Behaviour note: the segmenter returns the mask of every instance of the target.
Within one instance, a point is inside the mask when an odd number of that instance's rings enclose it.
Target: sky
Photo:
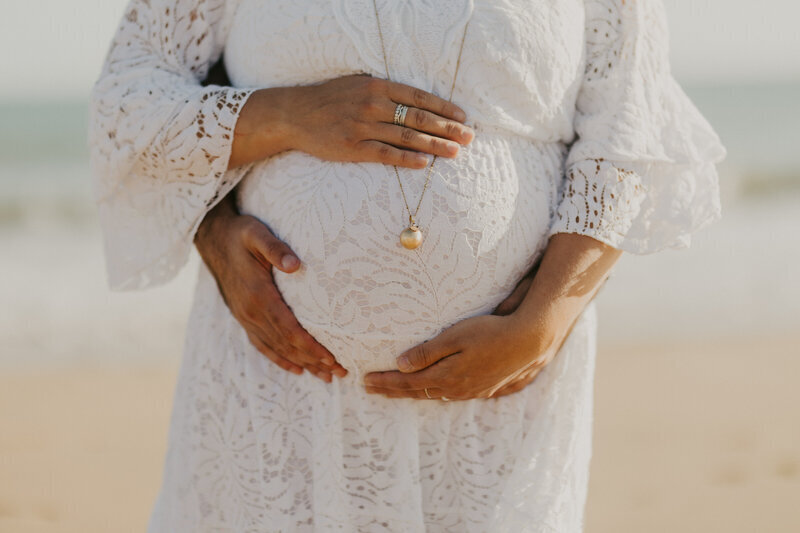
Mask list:
[[[772,81],[800,81],[800,3],[793,0],[664,0],[670,24],[672,70],[682,84],[754,83]],[[0,98],[23,101],[35,99],[70,100],[85,98],[98,73],[108,45],[127,0],[35,0],[35,2],[5,2],[0,26]]]

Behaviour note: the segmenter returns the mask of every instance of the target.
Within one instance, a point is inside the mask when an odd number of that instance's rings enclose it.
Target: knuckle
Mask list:
[[[380,100],[378,97],[373,96],[369,96],[361,102],[361,110],[362,114],[367,115],[373,115],[380,111],[381,107]]]
[[[407,151],[401,151],[399,155],[399,162],[400,166],[410,166],[411,162],[411,153]]]
[[[430,99],[428,93],[420,89],[415,88],[412,93],[412,100],[414,104],[414,107],[426,107]]]
[[[248,301],[242,307],[240,311],[241,316],[248,322],[257,322],[260,317],[260,311],[259,307],[253,301]]]
[[[382,161],[388,161],[391,156],[392,151],[390,147],[385,144],[381,144],[377,149],[377,153],[379,157]]]
[[[263,240],[262,229],[256,221],[248,218],[245,224],[242,225],[240,235],[245,243],[251,246],[260,242]]]
[[[358,133],[359,127],[356,123],[353,126],[344,130],[341,136],[342,142],[347,146],[353,146],[357,144],[360,140]]]
[[[417,357],[416,358],[422,365],[427,366],[432,362],[432,355],[429,347],[424,343],[419,346],[417,353]]]
[[[282,255],[286,252],[285,247],[282,242],[281,242],[276,239],[273,239],[266,243],[264,247],[266,255],[266,259],[271,263],[280,262]]]
[[[461,137],[461,133],[462,129],[456,122],[447,121],[444,128],[446,135],[452,138]]]
[[[415,124],[418,129],[426,129],[430,121],[429,115],[425,112],[419,109],[415,109],[414,114],[414,120],[413,118]]]
[[[401,128],[401,141],[406,144],[410,144],[414,139],[417,133],[413,129],[409,128]]]
[[[367,77],[364,81],[364,88],[370,93],[376,93],[381,92],[384,88],[384,82],[382,79],[374,77]]]
[[[446,146],[444,141],[438,138],[433,137],[429,140],[429,144],[430,150],[434,153],[439,153],[444,150]]]
[[[441,106],[441,114],[448,116],[452,116],[456,115],[458,109],[455,105],[450,102],[443,102]]]
[[[295,346],[297,345],[300,339],[300,336],[296,330],[292,328],[282,330],[282,334],[284,341],[290,345]]]
[[[353,120],[350,124],[346,131],[350,138],[352,142],[356,142],[360,140],[368,137],[370,126],[365,122],[357,120]]]

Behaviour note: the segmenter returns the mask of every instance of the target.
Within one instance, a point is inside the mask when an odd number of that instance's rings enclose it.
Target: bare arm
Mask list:
[[[555,355],[578,317],[606,279],[622,252],[588,236],[559,233],[551,238],[538,270],[520,306],[508,316],[487,315],[466,319],[452,326],[433,339],[401,354],[397,360],[400,371],[370,373],[365,377],[366,391],[393,397],[466,399],[491,397],[526,373],[544,367]]]

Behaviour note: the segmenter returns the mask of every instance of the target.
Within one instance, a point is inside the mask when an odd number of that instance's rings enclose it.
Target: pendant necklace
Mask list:
[[[422,232],[416,222],[416,216],[419,210],[425,193],[429,185],[433,169],[437,158],[435,154],[427,170],[426,178],[420,198],[413,213],[411,212],[397,167],[393,165],[394,170],[405,206],[409,216],[409,225],[400,233],[400,243],[407,249],[413,250],[421,245],[423,238]],[[373,0],[373,3],[386,73],[386,78],[390,81],[388,62],[377,5],[377,0]],[[458,54],[455,71],[448,101],[451,103],[458,74],[469,22],[468,20],[465,26]],[[395,115],[395,124],[402,125],[408,107],[398,105]]]

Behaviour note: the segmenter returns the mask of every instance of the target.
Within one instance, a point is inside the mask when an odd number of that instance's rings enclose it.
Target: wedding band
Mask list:
[[[400,126],[404,126],[407,113],[409,108],[403,104],[398,104],[395,110],[394,117],[394,124]]]
[[[433,399],[430,395],[427,388],[424,388],[425,395],[426,395],[428,399]]]
[[[441,400],[446,402],[451,401],[450,399],[444,396],[443,396],[439,398],[441,399]]]

